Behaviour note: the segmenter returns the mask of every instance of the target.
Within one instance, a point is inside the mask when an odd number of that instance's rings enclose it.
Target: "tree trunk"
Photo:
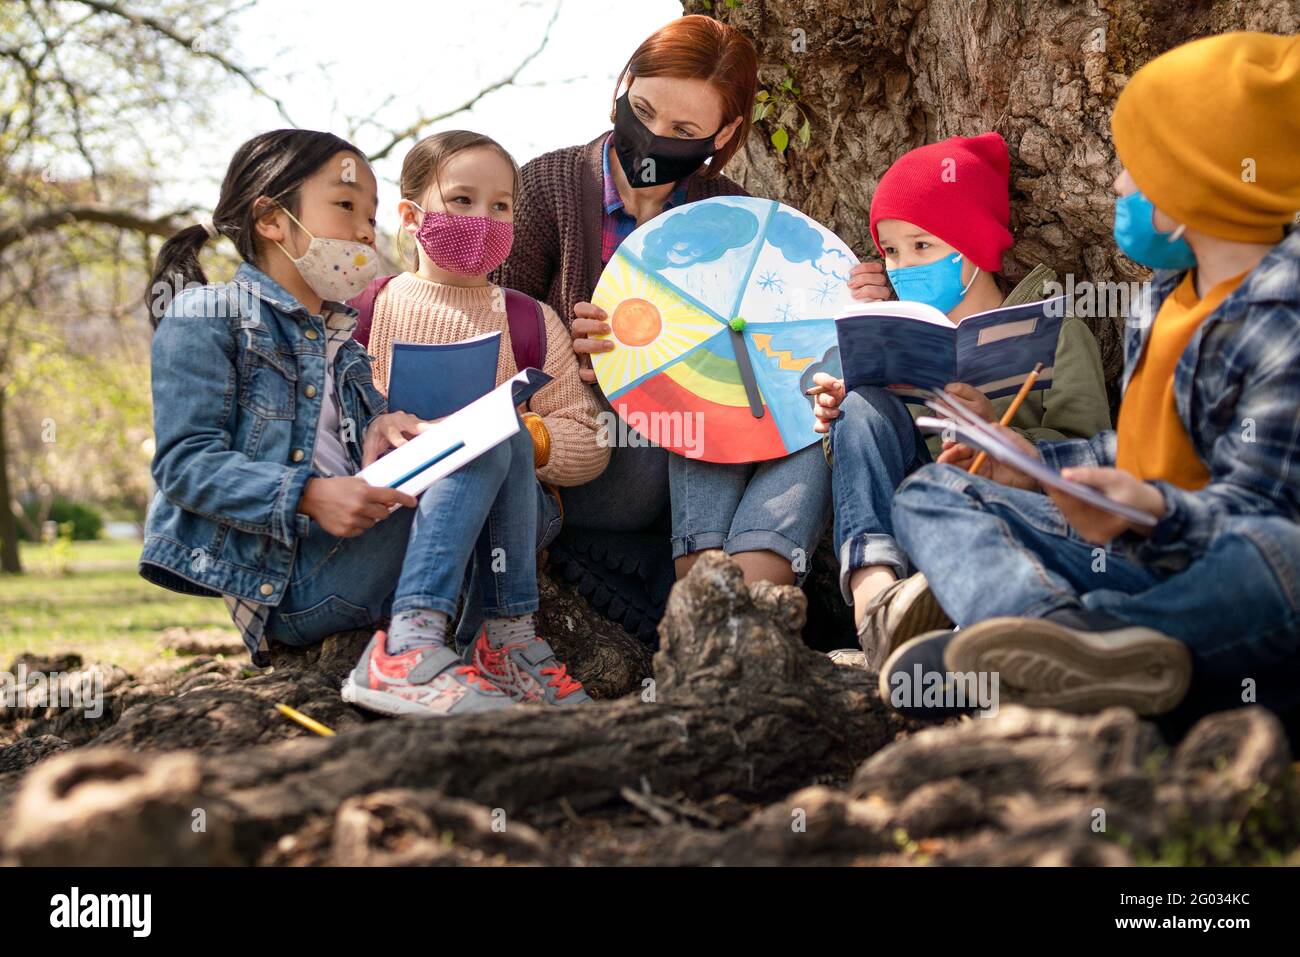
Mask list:
[[[18,532],[16,519],[12,509],[13,498],[8,476],[8,452],[5,416],[5,391],[0,385],[0,573],[18,574],[22,572],[18,543]]]
[[[781,157],[770,143],[776,116],[759,124],[727,171],[752,192],[792,204],[831,227],[861,256],[878,257],[868,228],[871,196],[882,173],[906,150],[951,136],[996,131],[1005,137],[1011,153],[1011,226],[1017,242],[1005,260],[1005,275],[1015,281],[1040,261],[1078,282],[1145,280],[1147,272],[1119,254],[1112,239],[1112,182],[1119,170],[1108,128],[1111,109],[1128,76],[1149,59],[1189,39],[1240,28],[1285,34],[1300,31],[1300,4],[1295,0],[1200,0],[1105,0],[1099,3],[1063,3],[1057,0],[753,0],[734,5],[685,0],[687,13],[712,13],[752,37],[760,53],[760,87],[775,95],[788,72],[799,92],[795,103],[810,118],[811,136],[806,149],[792,144]],[[1122,366],[1119,316],[1086,317],[1099,339],[1108,380],[1113,383]],[[800,119],[785,123],[794,135]]]

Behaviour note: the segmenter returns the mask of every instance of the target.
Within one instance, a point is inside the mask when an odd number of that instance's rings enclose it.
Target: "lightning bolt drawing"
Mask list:
[[[756,347],[762,354],[777,359],[778,369],[793,371],[802,371],[815,360],[816,356],[804,357],[795,357],[793,353],[785,350],[777,351],[772,349],[771,344],[772,334],[753,333],[751,337]]]

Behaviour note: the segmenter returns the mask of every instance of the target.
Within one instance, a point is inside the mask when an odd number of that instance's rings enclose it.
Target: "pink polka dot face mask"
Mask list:
[[[435,265],[450,272],[468,276],[486,275],[503,263],[510,251],[513,239],[513,223],[494,220],[484,217],[424,211],[417,203],[411,203],[424,214],[415,236],[428,257]]]

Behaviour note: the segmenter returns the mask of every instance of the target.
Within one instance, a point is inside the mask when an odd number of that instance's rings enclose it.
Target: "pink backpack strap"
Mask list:
[[[529,296],[516,290],[503,287],[508,322],[516,366],[520,370],[531,367],[543,370],[545,361],[547,341],[544,316],[540,303]]]
[[[346,303],[358,311],[357,320],[357,325],[353,333],[353,339],[368,350],[370,334],[373,318],[374,304],[378,294],[395,276],[384,276],[371,281],[364,290]]]

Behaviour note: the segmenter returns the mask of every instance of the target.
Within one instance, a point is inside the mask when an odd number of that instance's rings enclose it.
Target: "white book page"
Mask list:
[[[432,343],[401,340],[394,340],[393,344],[421,346],[431,348],[445,348],[452,346],[463,345],[500,337],[502,333],[498,330],[484,333],[448,343]]]
[[[836,319],[863,316],[873,316],[891,318],[910,318],[955,330],[956,325],[943,313],[934,307],[924,303],[908,301],[891,300],[882,302],[854,303],[844,308],[837,314]]]

